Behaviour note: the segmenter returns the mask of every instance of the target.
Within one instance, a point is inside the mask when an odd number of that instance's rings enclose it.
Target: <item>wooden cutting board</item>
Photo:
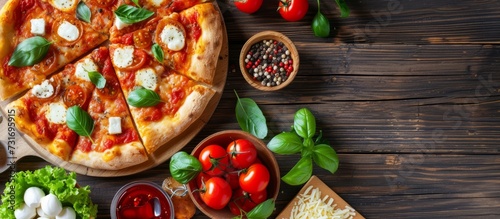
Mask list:
[[[11,150],[7,147],[13,144],[8,142],[9,128],[8,119],[9,117],[5,109],[6,105],[16,99],[17,97],[0,102],[1,115],[0,130],[0,142],[5,150],[0,152],[0,173],[9,168],[8,162],[12,160],[8,158],[9,151],[13,151],[15,159],[14,160],[18,160],[26,156],[36,156],[41,158],[52,164],[83,175],[102,177],[112,177],[129,175],[143,171],[156,166],[166,161],[174,154],[180,150],[192,140],[209,120],[217,107],[225,85],[228,69],[228,39],[225,25],[222,19],[223,31],[222,35],[223,39],[223,44],[219,55],[213,87],[216,92],[198,120],[194,121],[191,125],[185,132],[173,139],[153,153],[149,155],[149,160],[138,165],[119,170],[104,170],[91,168],[81,165],[69,163],[58,158],[39,146],[34,140],[20,132],[15,132],[14,140],[16,149]],[[7,0],[0,0],[0,8],[4,5]]]

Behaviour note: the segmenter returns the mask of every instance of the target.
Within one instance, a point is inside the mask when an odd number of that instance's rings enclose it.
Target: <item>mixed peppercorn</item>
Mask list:
[[[247,53],[245,60],[245,67],[250,75],[252,75],[254,79],[260,82],[264,86],[270,87],[279,85],[288,79],[289,75],[293,72],[293,60],[290,52],[283,42],[281,42],[274,40],[263,40],[251,46],[251,47]]]

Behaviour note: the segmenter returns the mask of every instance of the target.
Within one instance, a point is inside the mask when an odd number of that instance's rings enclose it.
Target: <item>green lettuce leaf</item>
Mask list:
[[[14,173],[13,177],[6,184],[5,189],[1,197],[2,203],[0,206],[0,218],[5,219],[15,218],[14,213],[14,209],[18,208],[23,202],[24,191],[28,188],[34,186],[38,187],[43,190],[46,194],[51,193],[58,197],[58,198],[64,206],[72,206],[79,218],[95,218],[97,213],[97,205],[93,204],[90,198],[90,187],[88,186],[81,187],[76,184],[76,173],[72,172],[68,173],[63,169],[58,167],[46,166],[47,167],[33,171],[22,171]]]

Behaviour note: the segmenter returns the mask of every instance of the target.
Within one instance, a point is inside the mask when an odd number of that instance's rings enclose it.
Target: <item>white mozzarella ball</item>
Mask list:
[[[54,195],[52,194],[48,194],[41,199],[41,208],[46,215],[50,217],[54,217],[59,214],[62,210],[62,204],[58,198]]]
[[[16,209],[14,212],[15,218],[18,219],[31,219],[35,217],[36,215],[36,209],[34,208],[32,208],[27,205],[23,203],[24,204],[21,204],[20,208]]]
[[[40,205],[40,199],[45,196],[45,195],[44,191],[37,187],[31,187],[27,189],[24,194],[24,200],[25,204],[32,208],[38,208]]]
[[[56,216],[56,219],[76,219],[76,214],[75,210],[71,207],[64,207],[60,213]]]

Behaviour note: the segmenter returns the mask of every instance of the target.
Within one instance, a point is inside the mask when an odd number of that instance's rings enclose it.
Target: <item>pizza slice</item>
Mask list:
[[[221,16],[218,11],[212,3],[204,3],[195,5],[178,13],[174,12],[168,16],[151,20],[140,29],[111,40],[112,43],[117,43],[131,45],[137,48],[143,49],[156,58],[164,65],[172,69],[197,81],[208,84],[212,84],[222,43],[222,23]]]
[[[94,123],[92,134],[88,137],[84,136],[80,136],[70,159],[70,162],[79,164],[98,169],[116,170],[139,164],[147,160],[148,158],[131,118],[126,101],[121,91],[119,82],[116,75],[109,57],[108,49],[103,47],[94,51],[92,56],[101,71],[102,79],[102,84],[98,84],[94,90],[89,103],[88,112]]]
[[[88,71],[97,71],[98,69],[89,55],[73,64],[66,65],[65,69],[40,83],[24,94],[23,96],[7,105],[7,109],[13,109],[15,112],[14,120],[17,128],[28,136],[52,154],[64,160],[68,160],[75,145],[78,136],[73,130],[68,127],[66,120],[66,113],[69,107],[77,106],[85,110],[88,106],[89,100],[94,87],[88,76]]]
[[[199,118],[215,92],[210,88],[194,81],[185,76],[176,73],[164,67],[156,61],[143,50],[130,45],[112,44],[109,47],[112,61],[134,121],[143,143],[148,153],[152,153],[157,149],[180,134]]]
[[[88,24],[67,13],[55,8],[49,3],[41,1],[31,1],[9,0],[0,12],[0,99],[4,100],[41,83],[47,76],[55,72],[68,63],[85,54],[106,40],[107,36],[95,30]]]

